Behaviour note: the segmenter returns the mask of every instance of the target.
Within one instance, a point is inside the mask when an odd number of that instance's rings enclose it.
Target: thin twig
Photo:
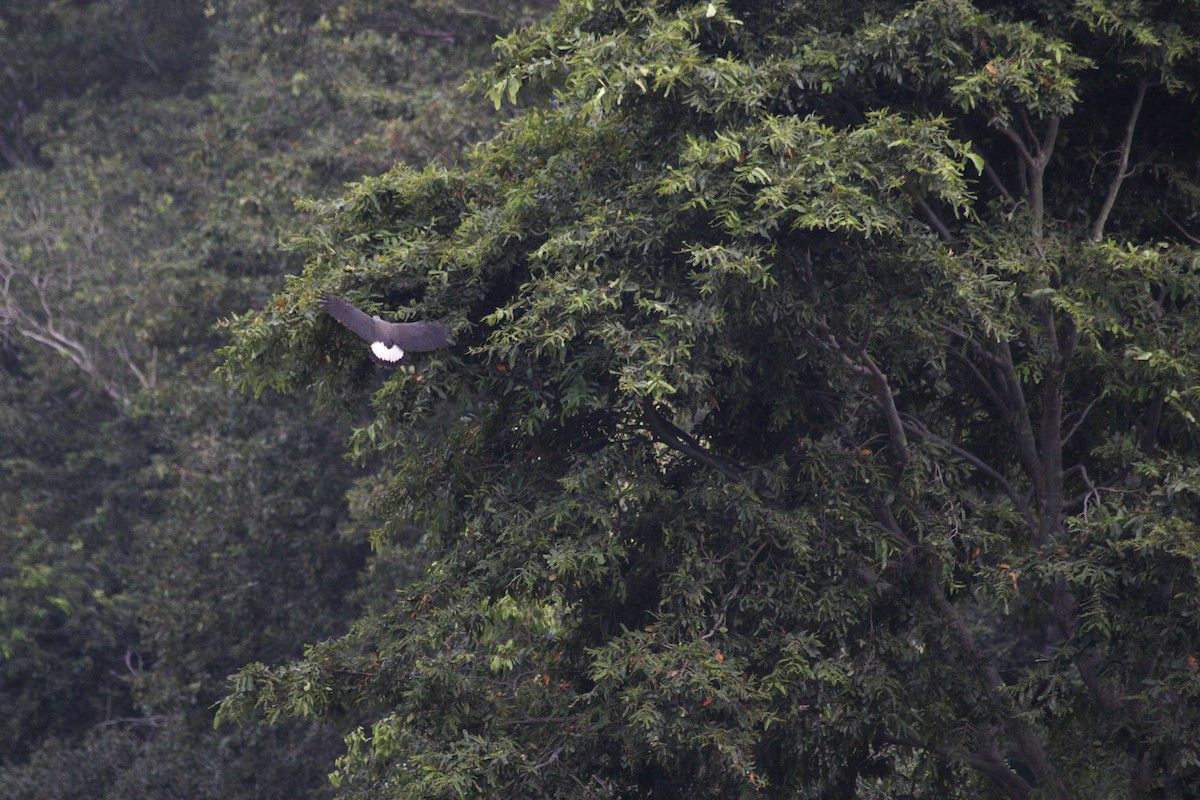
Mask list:
[[[946,351],[966,366],[1002,416],[1007,416],[1010,410],[1007,404],[975,364],[968,358],[957,350],[951,349]]]
[[[1100,397],[1096,396],[1085,408],[1078,419],[1062,440],[1062,444],[1064,447],[1081,427],[1087,416],[1095,404],[1099,401]]]
[[[1200,237],[1197,237],[1190,233],[1185,229],[1174,219],[1164,211],[1159,211],[1187,240],[1196,245],[1200,245]]]
[[[1011,205],[1016,203],[1013,196],[1009,191],[998,174],[988,161],[985,158],[984,165],[984,174],[1005,200]]]

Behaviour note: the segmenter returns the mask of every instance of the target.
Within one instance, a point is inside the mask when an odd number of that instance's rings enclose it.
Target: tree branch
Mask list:
[[[1060,800],[1069,800],[1069,794],[1049,759],[1039,739],[1020,717],[1020,709],[1012,708],[1003,691],[1003,682],[997,669],[984,658],[968,627],[944,593],[936,563],[930,562],[924,567],[925,593],[930,606],[947,626],[957,641],[967,661],[979,675],[984,693],[997,709],[1008,709],[1003,718],[1004,727],[1041,784],[1047,789],[1047,796]]]
[[[1026,800],[1034,790],[1029,783],[1006,764],[992,743],[987,751],[981,750],[968,753],[962,758],[968,767],[981,773],[995,783],[1005,795],[1013,800]],[[912,733],[897,735],[885,734],[882,738],[887,743],[930,752],[948,761],[954,760],[954,755],[944,747],[934,742],[923,741]]]
[[[1087,405],[1081,413],[1079,418],[1063,438],[1061,443],[1065,446],[1081,427],[1093,407],[1099,400],[1101,396],[1097,396]]]
[[[56,316],[46,292],[54,273],[21,275],[16,265],[0,254],[0,327],[53,350],[66,358],[99,386],[109,398],[123,405],[128,405],[129,399],[119,386],[105,377],[98,366],[91,350],[83,342],[64,333],[56,323]],[[18,276],[23,277],[33,289],[41,309],[41,320],[28,313],[13,296],[12,279]],[[135,374],[141,379],[145,377],[134,368]],[[133,368],[132,360],[126,358],[126,364]]]
[[[999,120],[998,128],[1015,146],[1022,160],[1027,167],[1032,167],[1035,162],[1035,157],[1028,149],[1025,142],[1020,135],[1005,121]]]
[[[1114,205],[1123,181],[1129,176],[1128,165],[1135,130],[1149,84],[1148,78],[1142,78],[1138,85],[1135,100],[1127,124],[1115,175],[1109,185],[1108,190],[1100,211],[1091,229],[1091,238],[1096,241],[1102,241],[1105,225]]]
[[[1015,204],[1015,200],[999,176],[989,162],[985,158],[984,165],[984,174],[1009,205]]]
[[[1037,155],[1031,165],[1030,174],[1031,180],[1029,190],[1031,212],[1033,216],[1033,226],[1032,233],[1035,247],[1039,252],[1044,231],[1045,202],[1044,189],[1044,178],[1046,169],[1052,156],[1060,125],[1059,117],[1051,116],[1046,133],[1042,140],[1037,146]]]
[[[900,457],[902,463],[907,464],[911,459],[911,452],[901,419],[895,403],[894,396],[886,376],[866,351],[865,347],[838,336],[839,343],[856,354],[861,364],[860,371],[869,379],[875,394],[876,403],[884,414],[890,438]]]
[[[1200,245],[1200,238],[1190,233],[1184,228],[1174,219],[1164,211],[1159,212],[1190,242],[1196,245]]]
[[[1041,479],[1041,461],[1039,457],[1023,389],[1016,371],[1010,345],[1006,340],[1000,340],[997,344],[997,363],[1003,377],[1010,402],[1011,413],[1009,419],[1014,431],[1019,457],[1034,485]]]
[[[942,240],[946,242],[953,242],[954,238],[950,231],[941,218],[925,199],[915,192],[913,192],[912,197],[917,206],[925,217],[927,221],[934,229]]]
[[[1066,330],[1064,339],[1060,341],[1053,310],[1048,300],[1040,300],[1039,314],[1052,355],[1043,373],[1040,429],[1041,473],[1039,484],[1040,523],[1037,542],[1041,544],[1049,540],[1061,527],[1064,501],[1063,492],[1064,470],[1063,466],[1062,391],[1066,375],[1066,366],[1078,340],[1078,331],[1069,316],[1064,323]]]
[[[646,396],[642,402],[643,415],[647,428],[655,439],[671,448],[713,468],[731,480],[742,481],[744,477],[742,468],[730,464],[706,450],[693,438],[667,420],[655,406],[650,398]]]
[[[967,367],[978,384],[1002,416],[1006,416],[1010,413],[1010,409],[996,389],[974,362],[955,349],[948,349],[949,354],[958,361]]]
[[[948,449],[972,465],[1000,486],[1021,513],[1031,534],[1037,530],[1037,524],[1026,500],[1005,477],[971,452],[933,433],[917,420],[909,415],[904,415],[905,427],[923,439],[933,442]]]

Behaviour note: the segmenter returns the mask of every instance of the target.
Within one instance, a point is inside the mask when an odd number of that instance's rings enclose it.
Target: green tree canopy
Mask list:
[[[393,169],[321,204],[297,244],[306,266],[269,308],[237,317],[224,371],[245,388],[308,391],[339,405],[371,392],[372,414],[354,430],[352,450],[388,457],[387,483],[374,502],[380,543],[418,533],[422,578],[292,666],[251,665],[234,678],[223,714],[358,719],[333,778],[358,797],[1183,797],[1200,781],[1200,654],[1197,246],[1196,97],[1200,19],[1195,2],[697,2],[576,0],[497,45],[502,61],[474,87],[523,111],[461,168]],[[446,321],[460,344],[379,380],[356,343],[318,311],[318,296],[331,290],[367,308]]]

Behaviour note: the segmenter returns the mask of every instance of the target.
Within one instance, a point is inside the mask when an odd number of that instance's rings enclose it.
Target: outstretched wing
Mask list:
[[[381,363],[393,367],[398,365],[405,352],[422,352],[443,348],[452,344],[448,329],[436,322],[424,321],[400,323],[387,322],[369,315],[335,295],[330,294],[323,297],[323,309],[348,329],[371,344],[371,353]]]
[[[408,323],[379,323],[378,328],[386,344],[393,344],[409,352],[423,352],[447,347],[451,343],[448,331],[440,324],[428,320]]]
[[[324,311],[361,338],[368,342],[373,343],[381,340],[376,319],[368,315],[349,303],[334,295],[324,295],[323,304]]]

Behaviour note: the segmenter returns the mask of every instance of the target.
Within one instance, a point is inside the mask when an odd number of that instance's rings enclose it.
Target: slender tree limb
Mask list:
[[[667,420],[655,406],[650,398],[646,397],[642,402],[643,417],[647,428],[655,439],[669,447],[709,466],[732,480],[739,481],[744,480],[743,469],[732,465],[708,451],[693,438]]]
[[[1022,107],[1018,106],[1016,115],[1021,125],[1026,141],[1032,144],[1032,149],[1035,160],[1042,155],[1042,145],[1029,119],[1028,112]]]
[[[151,347],[150,363],[145,370],[139,368],[125,343],[118,343],[115,348],[123,363],[133,374],[142,388],[148,390],[155,388],[156,382],[158,347]]]
[[[967,367],[978,385],[984,392],[1002,416],[1007,416],[1011,411],[1007,404],[996,389],[974,362],[955,349],[949,349],[948,351],[952,358]]]
[[[1072,426],[1062,440],[1064,447],[1078,431],[1082,426],[1091,410],[1099,400],[1099,395],[1087,405],[1081,413],[1079,418]]]
[[[1200,237],[1195,236],[1189,232],[1166,212],[1160,210],[1160,213],[1190,242],[1196,245],[1200,245]]]
[[[934,321],[933,325],[959,339],[971,349],[973,353],[981,357],[993,366],[1003,366],[1002,360],[993,353],[985,349],[981,345],[971,334],[957,326],[941,321]]]
[[[902,529],[888,505],[880,498],[872,498],[871,507],[876,520],[885,531],[903,544],[909,551],[914,547],[914,543]]]
[[[986,776],[1003,791],[1005,795],[1013,800],[1024,800],[1032,794],[1033,788],[1027,781],[1009,767],[998,753],[977,751],[967,755],[966,762],[968,766]]]
[[[1148,455],[1152,453],[1156,447],[1165,400],[1165,396],[1160,392],[1151,402],[1146,422],[1141,428],[1141,434],[1139,438],[1139,450]]]
[[[1117,710],[1123,703],[1113,688],[1105,687],[1099,675],[1097,667],[1099,659],[1093,648],[1086,653],[1075,657],[1074,661],[1082,682],[1090,695],[1095,706],[1104,713],[1111,713]]]
[[[868,379],[872,386],[877,404],[883,412],[891,441],[898,453],[902,463],[906,464],[911,461],[911,454],[905,430],[895,403],[895,399],[886,375],[868,354],[864,346],[839,338],[841,344],[854,352],[860,362],[862,372]]]
[[[87,350],[81,343],[52,331],[40,330],[29,327],[18,327],[16,332],[26,338],[50,348],[64,356],[89,377],[96,382],[109,398],[123,405],[128,404],[129,400],[116,386],[102,376]]]
[[[57,318],[47,295],[54,272],[21,276],[33,287],[41,314],[30,314],[12,295],[12,281],[18,274],[13,264],[0,254],[0,326],[6,331],[14,331],[17,335],[55,351],[64,357],[98,385],[109,398],[123,405],[129,404],[129,398],[119,385],[106,377],[98,365],[92,350],[82,341],[66,334],[58,325]],[[141,380],[148,378],[136,369],[130,358],[124,358],[125,362]]]
[[[1093,483],[1089,478],[1085,480],[1086,490],[1065,500],[1063,504],[1064,511],[1072,509],[1090,499],[1094,499],[1099,502],[1101,491],[1121,493],[1126,493],[1126,490],[1119,490],[1112,488],[1126,478],[1132,472],[1132,468],[1125,468],[1097,484]],[[1082,467],[1081,464],[1066,471],[1065,475],[1069,476]]]
[[[1066,364],[1072,353],[1079,333],[1069,317],[1066,322],[1067,331],[1064,339],[1060,342],[1053,311],[1048,300],[1040,303],[1039,314],[1051,352],[1051,358],[1044,371],[1042,386],[1041,418],[1039,428],[1041,452],[1041,474],[1039,484],[1039,519],[1038,544],[1045,543],[1061,528],[1064,501],[1063,492],[1063,473],[1062,392],[1066,375]]]
[[[1039,158],[1043,161],[1043,166],[1049,161],[1055,145],[1060,128],[1060,117],[1056,115],[1049,117],[1047,130],[1039,146]]]
[[[1148,78],[1142,78],[1138,85],[1135,98],[1126,127],[1115,174],[1109,185],[1105,199],[1091,229],[1091,238],[1096,241],[1101,241],[1108,218],[1113,208],[1123,181],[1129,176],[1128,164],[1135,131],[1149,84]]]
[[[1019,458],[1035,487],[1041,478],[1041,460],[1038,454],[1032,425],[1027,404],[1008,341],[1003,339],[997,343],[997,359],[1009,399],[1009,405],[1012,410],[1009,419],[1014,431]]]
[[[993,186],[1010,205],[1014,205],[1016,202],[1013,196],[1004,183],[989,161],[985,159],[984,164],[984,173]]]
[[[1030,173],[1029,199],[1033,222],[1032,234],[1035,248],[1039,253],[1044,232],[1045,201],[1044,186],[1045,172],[1053,153],[1060,126],[1060,117],[1052,116],[1049,121],[1046,133],[1042,140],[1037,146],[1037,155],[1031,166]]]
[[[998,129],[1014,144],[1026,168],[1027,182],[1026,192],[1033,218],[1032,233],[1035,247],[1039,252],[1044,230],[1044,175],[1054,150],[1060,127],[1060,117],[1050,116],[1044,135],[1039,139],[1023,109],[1019,109],[1018,116],[1025,133],[1024,137],[1008,123],[1001,120]]]
[[[1003,120],[999,120],[998,128],[1015,146],[1022,160],[1027,167],[1032,167],[1035,163],[1035,156],[1027,147],[1025,141],[1017,131],[1013,129],[1009,123]]]
[[[1098,491],[1092,482],[1087,472],[1085,464],[1078,464],[1062,472],[1064,480],[1074,474],[1078,473],[1088,490],[1083,496],[1083,513],[1085,520],[1087,519],[1088,507],[1087,503],[1089,499],[1094,499],[1097,505],[1100,503],[1100,496]],[[1063,501],[1064,512],[1070,501]]]
[[[947,226],[938,214],[928,203],[925,199],[915,192],[913,192],[912,197],[915,203],[920,210],[927,221],[943,241],[948,242],[953,242],[954,238]]]
[[[996,483],[1012,501],[1023,517],[1031,533],[1037,530],[1037,523],[1026,500],[1004,476],[977,456],[964,448],[952,443],[932,432],[917,420],[909,415],[904,415],[905,427],[921,438],[948,449],[969,463]]]
[[[456,13],[465,16],[474,16],[484,18],[493,21],[501,21],[498,15],[479,9],[463,7],[451,4],[450,9]]]
[[[962,759],[968,767],[979,772],[992,781],[1005,795],[1013,800],[1026,800],[1033,791],[1033,787],[1023,778],[1007,765],[992,743],[987,750],[979,750],[965,754]],[[924,741],[911,732],[904,734],[885,734],[882,738],[886,743],[930,752],[948,761],[953,761],[956,757],[944,747],[934,742]]]

